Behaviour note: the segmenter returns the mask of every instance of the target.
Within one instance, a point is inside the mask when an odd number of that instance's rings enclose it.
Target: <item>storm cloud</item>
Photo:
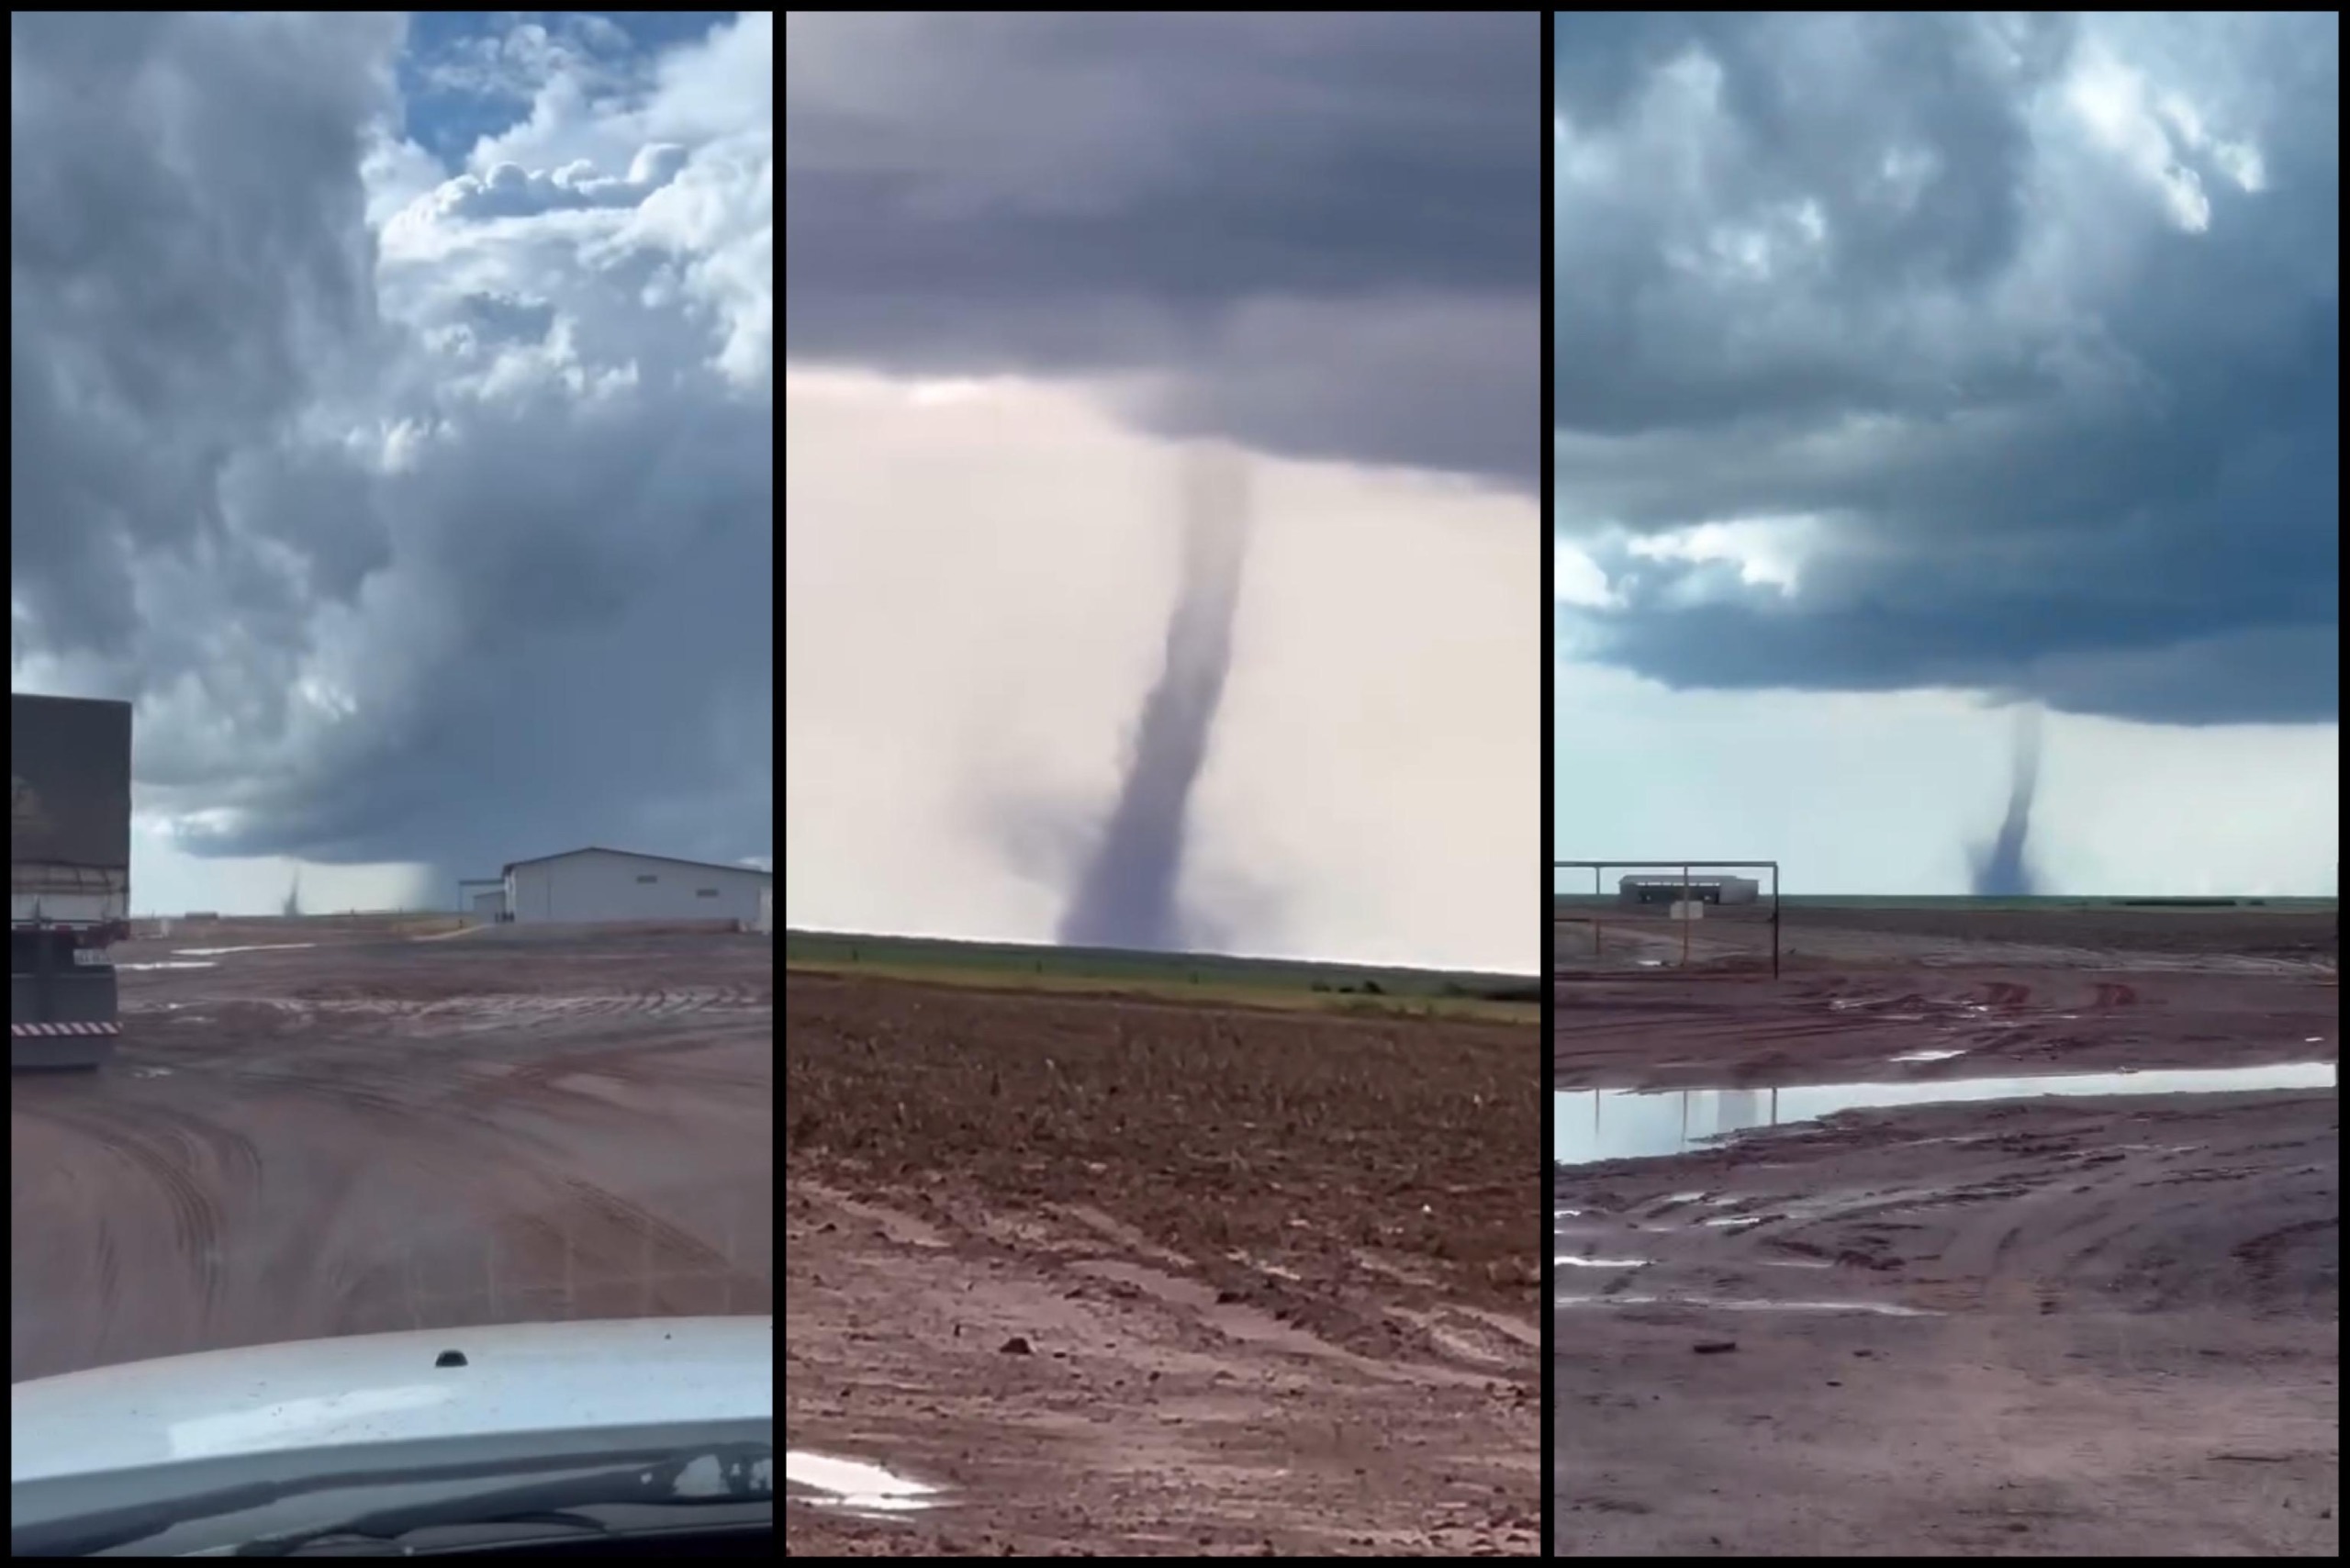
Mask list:
[[[1268,453],[1449,471],[1528,494],[1539,487],[1540,17],[1532,13],[1204,16],[797,15],[786,18],[786,351],[792,359],[934,376],[1019,374],[1102,382],[1131,418],[1162,434],[1226,438]]]
[[[404,115],[434,64],[394,18],[241,13],[12,17],[12,675],[17,687],[136,699],[140,802],[200,853],[421,863],[455,875],[590,841],[723,860],[768,856],[772,833],[772,20],[746,15],[653,52],[602,19],[521,27],[529,50],[469,53],[512,111],[444,162]]]
[[[2332,722],[2338,714],[2338,18],[2331,16],[1606,16],[1558,18],[1554,484],[1559,535],[1602,579],[1562,615],[1583,655],[1681,687],[1839,690],[1958,687],[2078,713],[2167,723]]]

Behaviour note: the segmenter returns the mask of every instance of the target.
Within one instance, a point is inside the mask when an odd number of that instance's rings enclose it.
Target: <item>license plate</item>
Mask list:
[[[77,948],[73,950],[73,964],[83,967],[106,967],[110,961],[104,949]]]

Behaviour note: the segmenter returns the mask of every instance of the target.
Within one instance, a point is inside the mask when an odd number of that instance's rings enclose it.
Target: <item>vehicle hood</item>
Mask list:
[[[664,1425],[772,1422],[774,1377],[771,1316],[588,1321],[426,1330],[291,1342],[158,1359],[36,1379],[12,1385],[12,1483],[94,1474],[140,1467],[393,1442],[585,1435]]]

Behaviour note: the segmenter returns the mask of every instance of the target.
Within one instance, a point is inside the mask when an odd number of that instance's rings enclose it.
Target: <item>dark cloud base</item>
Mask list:
[[[1681,688],[1861,690],[1957,686],[2034,700],[2052,709],[2164,723],[2330,722],[2338,719],[2338,19],[2329,17],[1607,16],[1560,17],[1556,62],[1562,142],[1555,303],[1555,494],[1560,537],[1608,569],[1619,602],[1570,616],[1586,655]],[[1812,525],[1794,591],[1744,582],[1725,564],[1630,557],[1627,542],[1712,522],[1799,518]],[[2085,69],[2106,72],[2105,99],[2170,150],[2162,185],[2063,116],[2068,84]],[[2163,106],[2177,88],[2210,120],[2193,130]],[[2150,72],[2141,110],[2124,90],[2134,67]],[[2258,177],[2244,186],[2245,146],[2257,149]]]
[[[1166,434],[1224,437],[1286,454],[1448,470],[1529,493],[1540,487],[1541,18],[1530,13],[934,16],[916,28],[814,14],[790,18],[787,39],[785,335],[789,356],[927,375],[1025,374],[1117,378],[1131,389],[1125,411]],[[924,81],[924,93],[889,92],[883,84]]]

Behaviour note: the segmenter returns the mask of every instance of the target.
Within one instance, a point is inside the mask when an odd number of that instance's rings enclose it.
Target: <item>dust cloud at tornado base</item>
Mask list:
[[[1191,797],[1207,757],[1230,667],[1232,637],[1252,522],[1244,459],[1229,448],[1203,443],[1187,450],[1182,460],[1181,574],[1159,675],[1145,699],[1117,795],[1091,857],[1080,870],[1057,935],[1066,945],[1159,950],[1181,947],[1193,934],[1179,902]]]

